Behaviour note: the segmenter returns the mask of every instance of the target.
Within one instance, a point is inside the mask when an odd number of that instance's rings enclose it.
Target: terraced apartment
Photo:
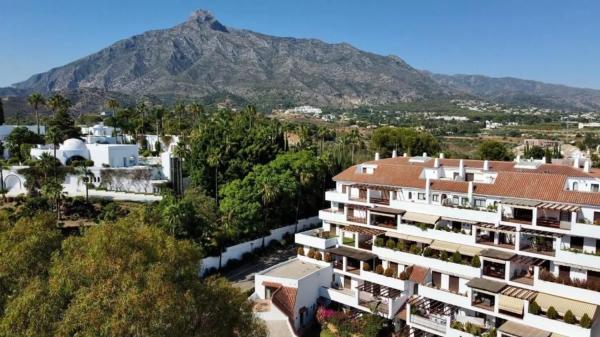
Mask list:
[[[519,160],[509,162],[446,159],[423,155],[418,157],[396,156],[395,151],[391,158],[380,159],[353,166],[334,177],[336,188],[325,193],[331,207],[320,212],[323,228],[296,234],[296,243],[300,246],[297,258],[258,274],[255,279],[256,297],[272,301],[276,308],[284,308],[291,327],[298,335],[311,320],[318,305],[336,303],[350,310],[373,312],[393,321],[398,336],[422,336],[589,337],[600,336],[598,307],[600,299],[600,170],[591,168],[588,160],[576,160],[569,165],[547,164],[543,161]],[[294,271],[293,282],[286,276],[285,269]]]

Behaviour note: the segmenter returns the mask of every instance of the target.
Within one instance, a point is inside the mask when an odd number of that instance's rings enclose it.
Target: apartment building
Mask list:
[[[332,268],[321,268],[319,292],[312,292],[314,302],[336,302],[353,310],[375,312],[393,321],[399,336],[468,336],[545,337],[556,336],[587,337],[600,336],[600,321],[597,307],[600,303],[600,170],[591,168],[589,162],[567,166],[534,161],[503,162],[433,158],[424,154],[418,157],[394,156],[353,166],[334,177],[336,188],[325,193],[331,208],[320,211],[323,228],[296,234],[296,243],[301,246],[297,259]],[[310,315],[302,321],[310,322]]]

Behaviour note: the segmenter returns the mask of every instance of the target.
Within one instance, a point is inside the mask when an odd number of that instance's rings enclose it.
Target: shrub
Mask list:
[[[375,243],[374,241],[375,245],[375,246],[380,247],[382,247],[384,244],[384,239],[380,237],[378,238],[376,238]]]
[[[471,329],[472,331],[473,325],[473,324],[469,322],[468,322],[464,324],[464,330],[462,330],[470,333]]]
[[[386,243],[386,247],[390,249],[394,249],[396,246],[395,242],[391,239],[388,239]]]
[[[443,251],[441,251],[439,255],[439,258],[442,260],[446,261],[448,260],[448,256],[447,252]]]
[[[310,258],[314,258],[315,254],[315,250],[312,248],[310,249],[309,250],[309,251],[306,256]]]
[[[386,268],[384,272],[384,276],[391,277],[393,277],[395,272],[395,270],[391,268],[387,267],[389,268]]]
[[[384,273],[384,269],[382,265],[378,265],[375,267],[375,271],[377,274],[381,274],[380,275]]]
[[[410,247],[410,253],[417,255],[419,255],[421,252],[421,248],[419,248],[416,244],[412,244]]]
[[[372,269],[370,264],[368,262],[364,262],[363,265],[363,270],[366,271],[371,271],[371,269]]]
[[[468,331],[466,331],[475,336],[480,336],[481,334],[481,328],[479,327],[480,326],[472,325],[470,329]]]
[[[529,306],[528,312],[531,314],[537,315],[540,313],[541,309],[539,305],[534,301],[530,303]]]
[[[452,258],[452,262],[456,263],[460,263],[462,262],[462,258],[461,254],[457,251],[453,253]]]
[[[400,273],[399,278],[401,280],[408,280],[410,276],[410,273],[406,270],[405,270]]]
[[[565,323],[573,324],[577,323],[577,321],[574,315],[571,310],[568,310],[565,314],[563,319]]]
[[[587,329],[591,328],[592,324],[592,321],[590,317],[589,317],[587,313],[583,315],[580,321],[580,325],[584,328],[588,328]]]
[[[426,247],[423,252],[423,255],[426,257],[431,257],[433,254],[433,250],[431,248],[427,247]]]
[[[476,268],[480,268],[481,266],[481,262],[479,256],[475,255],[472,259],[471,262],[471,266]]]
[[[463,326],[462,322],[458,321],[453,321],[451,324],[451,328],[455,329],[456,330],[460,330],[462,331],[464,327]]]
[[[404,251],[405,251],[405,245],[404,241],[400,240],[399,240],[396,246],[397,250]]]
[[[314,258],[319,261],[323,260],[322,259],[322,255],[321,252],[317,252],[314,254]]]
[[[324,255],[324,261],[326,262],[330,262],[332,261],[332,257],[331,253],[326,252]]]
[[[305,252],[303,247],[298,247],[297,250],[297,254],[303,256],[305,255]]]
[[[547,311],[546,314],[547,317],[551,319],[557,319],[559,316],[558,312],[556,310],[553,306],[550,306]]]

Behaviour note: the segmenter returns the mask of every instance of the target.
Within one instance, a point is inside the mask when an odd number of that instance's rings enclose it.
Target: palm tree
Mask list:
[[[139,115],[141,118],[141,124],[136,132],[141,132],[143,135],[145,132],[146,116],[148,109],[148,108],[144,102],[139,102],[136,107],[136,111]]]
[[[39,106],[42,106],[46,104],[45,99],[40,93],[32,93],[28,98],[28,104],[34,108],[35,115],[36,119],[37,129],[37,133],[39,136],[40,132],[40,123],[38,111]]]
[[[71,103],[68,99],[63,96],[59,94],[56,94],[52,96],[47,100],[46,104],[53,112],[55,116],[57,112],[67,109],[70,107]]]
[[[175,105],[174,111],[177,117],[178,123],[178,133],[183,136],[182,125],[182,120],[183,116],[186,112],[186,107],[183,103],[179,103]]]
[[[89,185],[91,182],[91,178],[95,177],[94,176],[93,172],[90,170],[83,164],[76,168],[76,173],[79,178],[79,181],[84,183],[85,185],[85,198],[86,202],[89,201]]]
[[[55,205],[57,214],[57,220],[60,220],[60,202],[63,191],[63,186],[55,180],[54,181],[50,181],[45,184],[42,188],[42,194],[51,200],[52,200]]]
[[[221,159],[221,157],[217,150],[215,150],[210,152],[207,158],[207,163],[210,167],[214,167],[215,173],[215,201],[218,208],[219,203],[218,194],[218,171]]]
[[[193,116],[193,124],[196,125],[200,118],[204,113],[204,109],[202,105],[196,102],[194,102],[189,105],[187,109]]]
[[[262,205],[263,211],[263,220],[264,228],[268,229],[267,221],[268,213],[269,206],[278,199],[281,194],[281,192],[278,186],[272,184],[268,181],[263,181],[259,188],[259,192],[261,196]],[[263,249],[265,245],[265,237],[263,234],[262,244]]]

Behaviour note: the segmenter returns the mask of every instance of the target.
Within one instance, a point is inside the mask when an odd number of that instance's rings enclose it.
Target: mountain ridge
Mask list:
[[[262,102],[273,105],[288,105],[309,104],[323,106],[348,106],[375,105],[467,96],[509,104],[532,104],[563,109],[600,109],[600,90],[576,88],[513,78],[494,78],[481,75],[441,75],[415,69],[397,55],[384,56],[361,50],[347,43],[327,43],[318,39],[273,36],[223,25],[210,11],[199,10],[193,13],[186,21],[167,29],[155,29],[120,40],[97,52],[64,65],[33,76],[8,88],[0,88],[0,95],[12,94],[16,96],[35,91],[46,93],[57,91],[98,90],[132,96],[154,96],[168,99],[183,98],[206,100],[212,97],[236,97],[251,103]]]

